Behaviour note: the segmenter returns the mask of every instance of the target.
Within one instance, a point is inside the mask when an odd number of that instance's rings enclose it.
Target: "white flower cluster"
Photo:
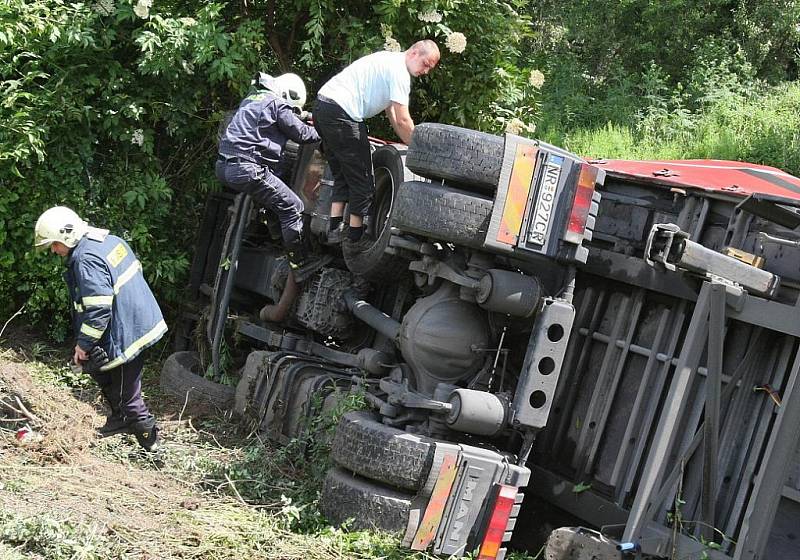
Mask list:
[[[531,133],[535,132],[536,128],[534,124],[527,124],[519,118],[515,117],[507,121],[506,125],[505,132],[516,135],[519,135],[524,132]]]
[[[115,4],[114,0],[99,0],[94,4],[93,9],[94,11],[101,16],[108,16],[114,13],[115,9]]]
[[[140,116],[144,113],[144,109],[131,102],[127,107],[127,111],[134,119],[139,120]]]
[[[442,14],[441,14],[435,10],[430,10],[430,11],[419,13],[417,17],[420,21],[428,23],[438,23],[442,21]]]
[[[384,44],[384,50],[392,52],[400,52],[403,50],[399,42],[394,38],[390,36],[386,36]]]
[[[536,69],[531,70],[528,80],[530,85],[537,89],[541,88],[545,81],[545,78],[542,72]]]
[[[131,138],[132,143],[137,145],[142,146],[144,142],[144,135],[142,129],[138,129],[133,131]]]
[[[463,33],[459,32],[454,32],[447,35],[446,39],[445,44],[449,51],[455,53],[461,53],[465,50],[467,43],[466,37]]]
[[[138,0],[133,10],[135,14],[139,17],[146,20],[149,16],[149,12],[154,0]]]

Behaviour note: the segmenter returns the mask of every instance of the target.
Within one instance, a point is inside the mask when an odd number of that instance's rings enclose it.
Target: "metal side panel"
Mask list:
[[[547,423],[554,395],[562,368],[565,353],[575,314],[575,308],[568,302],[547,298],[543,311],[538,316],[531,335],[522,374],[515,392],[512,423],[517,426],[543,428]]]
[[[650,451],[647,457],[640,483],[623,536],[624,540],[634,542],[640,539],[640,532],[647,522],[647,516],[653,504],[654,493],[658,490],[666,465],[666,461],[678,436],[676,429],[686,409],[689,393],[701,355],[704,349],[708,324],[708,304],[710,285],[704,284],[687,333],[687,343],[682,350],[656,431]]]
[[[800,380],[800,352],[797,352],[784,390],[782,404],[778,411],[759,470],[754,482],[753,491],[746,510],[738,539],[740,543],[736,551],[736,560],[754,560],[764,558],[762,551],[766,548],[781,496],[781,492],[789,470],[791,460],[797,447],[800,436]]]

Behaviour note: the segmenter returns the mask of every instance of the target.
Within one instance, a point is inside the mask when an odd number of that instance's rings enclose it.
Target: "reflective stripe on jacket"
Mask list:
[[[67,259],[67,270],[65,277],[69,289],[73,310],[73,322],[79,347],[87,351],[98,344],[108,353],[109,361],[100,370],[109,370],[134,358],[143,350],[158,341],[168,330],[161,311],[143,275],[141,264],[127,243],[119,237],[95,230],[80,240]]]

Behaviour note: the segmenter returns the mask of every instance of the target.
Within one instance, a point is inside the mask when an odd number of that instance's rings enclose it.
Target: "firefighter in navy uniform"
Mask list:
[[[120,433],[131,433],[146,451],[155,451],[159,446],[158,425],[142,399],[141,383],[145,349],[154,344],[166,333],[167,327],[159,307],[142,273],[142,266],[127,243],[107,230],[91,227],[72,210],[65,207],[52,207],[40,216],[35,227],[35,247],[40,250],[48,249],[65,258],[66,270],[65,276],[72,303],[73,326],[77,337],[72,360],[94,379],[111,408],[111,414],[99,431],[104,437]]]
[[[301,283],[325,263],[325,259],[313,255],[303,233],[302,213],[304,208],[301,200],[281,179],[282,152],[288,139],[301,144],[320,142],[319,136],[314,128],[304,123],[297,115],[306,101],[306,90],[302,79],[294,74],[285,74],[275,78],[263,73],[253,82],[258,90],[244,99],[221,135],[215,172],[217,178],[225,185],[237,191],[249,193],[257,203],[274,211],[278,215],[283,243],[295,281]]]

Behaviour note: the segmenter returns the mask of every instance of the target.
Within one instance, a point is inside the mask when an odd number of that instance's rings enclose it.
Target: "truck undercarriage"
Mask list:
[[[279,443],[297,436],[307,418],[332,407],[346,391],[361,391],[372,410],[347,413],[332,442],[333,467],[323,489],[321,507],[332,522],[396,531],[412,549],[459,556],[477,549],[479,558],[501,558],[511,536],[516,547],[532,546],[534,533],[546,540],[545,558],[800,558],[796,541],[800,524],[800,404],[797,303],[800,274],[800,180],[769,168],[726,162],[652,162],[644,168],[622,162],[586,161],[553,146],[509,135],[504,138],[448,126],[420,124],[410,147],[376,144],[372,159],[377,185],[370,228],[376,242],[366,250],[318,245],[333,260],[307,283],[293,290],[272,218],[243,195],[216,193],[209,198],[193,265],[188,309],[182,320],[175,354],[166,362],[161,382],[175,393],[194,387],[193,394],[235,411]],[[321,239],[328,226],[331,182],[322,156],[312,146],[290,151],[291,186],[305,201],[309,234]],[[259,308],[270,301],[283,310],[278,322],[259,321]],[[561,528],[542,518],[548,511],[572,522]],[[234,330],[242,358],[232,360],[228,341]],[[235,377],[236,389],[218,384],[224,374]]]

